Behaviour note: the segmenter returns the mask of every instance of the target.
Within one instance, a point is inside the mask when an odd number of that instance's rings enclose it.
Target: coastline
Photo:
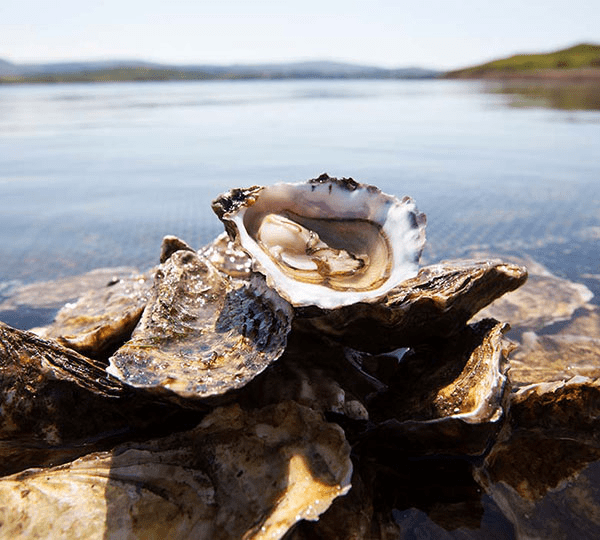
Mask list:
[[[462,79],[485,80],[518,82],[523,81],[534,81],[558,83],[600,83],[600,68],[584,68],[562,69],[556,69],[513,70],[490,70],[486,69],[476,70],[450,72],[442,75],[440,78],[447,79]]]

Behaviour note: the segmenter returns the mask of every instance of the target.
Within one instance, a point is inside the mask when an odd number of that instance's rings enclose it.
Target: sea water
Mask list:
[[[481,252],[532,256],[558,274],[584,283],[600,295],[600,112],[512,106],[515,96],[490,91],[480,82],[428,80],[306,80],[294,81],[139,82],[135,83],[0,86],[0,282],[31,282],[80,273],[97,267],[132,265],[143,270],[157,264],[162,236],[173,233],[198,248],[224,230],[209,205],[218,194],[233,187],[306,180],[326,172],[333,176],[349,176],[398,196],[411,195],[428,218],[425,263]]]

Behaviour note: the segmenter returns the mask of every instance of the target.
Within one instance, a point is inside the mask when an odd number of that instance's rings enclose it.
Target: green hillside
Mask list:
[[[540,70],[563,70],[587,68],[600,69],[600,45],[590,44],[580,44],[569,48],[545,54],[522,54],[447,73],[445,76],[451,78],[472,78],[483,77],[498,74],[516,74]]]

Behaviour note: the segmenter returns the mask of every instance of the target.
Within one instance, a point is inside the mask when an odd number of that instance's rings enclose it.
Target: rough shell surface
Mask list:
[[[266,275],[268,284],[295,307],[313,305],[330,309],[359,302],[374,301],[400,282],[416,274],[420,255],[425,241],[425,216],[417,211],[414,201],[407,196],[401,201],[372,186],[360,184],[351,179],[336,179],[324,175],[305,183],[276,185],[232,190],[213,201],[213,209],[224,223],[228,232],[252,258],[253,269]]]
[[[151,297],[141,319],[132,336],[110,359],[108,372],[129,385],[188,398],[204,398],[221,394],[244,385],[283,353],[291,325],[292,311],[290,305],[265,286],[262,276],[254,276],[250,282],[236,282],[225,278],[207,261],[194,252],[185,250],[176,252],[157,270]]]
[[[585,308],[594,295],[586,286],[554,275],[539,263],[527,258],[510,257],[509,260],[516,264],[527,266],[529,277],[527,283],[522,287],[498,300],[477,314],[478,318],[490,317],[510,322],[512,328],[516,330],[539,330],[554,323],[569,320],[578,309]]]
[[[408,452],[429,454],[438,453],[475,455],[482,454],[501,426],[509,388],[507,382],[508,356],[511,346],[503,337],[507,325],[488,319],[464,328],[461,332],[446,340],[409,350],[404,354],[387,380],[388,390],[378,394],[367,404],[371,421],[379,424],[369,437],[388,439],[388,444],[395,444],[398,452],[403,449]]]
[[[10,474],[30,467],[41,467],[64,462],[95,450],[101,450],[123,441],[150,433],[156,436],[169,430],[190,427],[191,414],[173,405],[160,403],[141,392],[135,392],[107,374],[103,363],[83,356],[49,339],[42,339],[32,333],[11,328],[0,323],[0,475]]]
[[[504,428],[501,436],[480,466],[475,469],[475,477],[511,521],[519,538],[596,538],[600,533],[600,463],[600,386],[597,379],[576,376],[566,381],[541,382],[520,388],[510,396],[509,423]]]
[[[386,352],[440,338],[444,338],[460,331],[473,315],[500,296],[521,286],[527,280],[527,271],[524,267],[495,260],[476,261],[462,260],[445,262],[422,268],[416,277],[405,281],[390,291],[378,303],[362,303],[329,311],[307,309],[299,312],[294,324],[304,327],[310,327],[354,349],[371,352]]]
[[[53,323],[45,327],[31,330],[42,337],[55,339],[60,343],[87,356],[98,357],[115,345],[128,339],[139,320],[147,301],[152,283],[151,277],[142,275],[133,275],[107,283],[105,287],[91,290],[73,303],[67,303],[58,313]]]
[[[279,539],[300,519],[314,520],[329,507],[332,501],[349,490],[352,471],[349,446],[340,427],[326,422],[320,414],[291,402],[285,402],[272,407],[246,412],[235,406],[216,409],[195,429],[165,438],[120,446],[109,452],[91,454],[69,464],[44,470],[32,470],[0,480],[0,517],[2,538],[86,538],[90,540],[108,538],[144,538],[148,539],[187,538],[218,540],[241,539]]]
[[[280,359],[252,381],[237,394],[236,401],[246,407],[253,407],[256,403],[271,404],[290,399],[320,412],[342,415],[353,420],[368,420],[368,413],[364,404],[366,396],[386,386],[353,366],[346,358],[343,347],[318,335],[292,332],[289,337],[286,350]]]
[[[250,278],[252,271],[252,261],[246,252],[241,249],[238,243],[232,240],[226,232],[220,235],[212,242],[199,251],[200,256],[204,257],[209,260],[214,267],[222,273],[233,278],[246,279]]]
[[[2,289],[0,304],[0,320],[14,327],[29,329],[35,326],[43,326],[51,323],[59,310],[67,303],[75,301],[92,290],[104,289],[110,283],[114,283],[121,279],[128,279],[133,275],[139,275],[139,270],[132,267],[113,267],[96,269],[81,275],[72,276],[51,281],[41,282],[24,285],[16,284]]]

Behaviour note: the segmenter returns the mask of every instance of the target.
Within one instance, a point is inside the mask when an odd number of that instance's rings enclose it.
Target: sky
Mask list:
[[[323,59],[389,67],[417,66],[438,69],[453,69],[523,52],[547,52],[582,42],[600,43],[600,0],[413,0],[195,0],[8,0],[0,0],[0,59],[21,63],[87,60],[133,59],[179,64],[219,64],[280,62]]]

